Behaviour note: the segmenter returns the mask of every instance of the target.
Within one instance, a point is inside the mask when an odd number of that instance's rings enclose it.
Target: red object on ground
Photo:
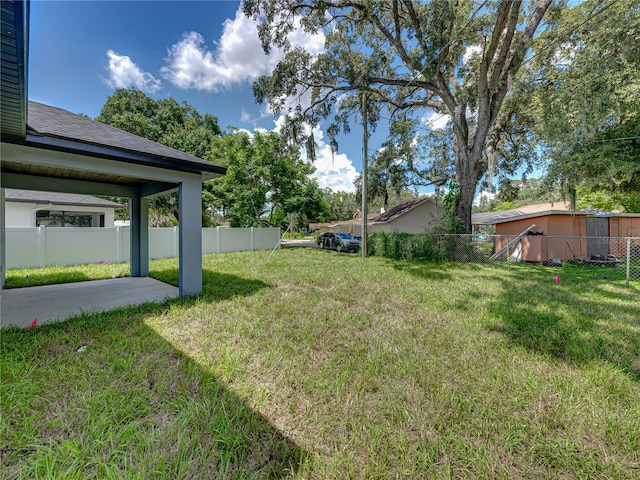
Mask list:
[[[35,328],[33,327],[37,326],[37,318],[33,320],[30,325],[29,328]]]
[[[556,284],[559,284],[560,282],[560,276],[557,276],[554,281],[555,281]]]

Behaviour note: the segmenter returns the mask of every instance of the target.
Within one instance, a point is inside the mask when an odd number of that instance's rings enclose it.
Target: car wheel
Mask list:
[[[339,242],[336,247],[336,251],[339,252],[343,251],[342,250],[342,246]]]

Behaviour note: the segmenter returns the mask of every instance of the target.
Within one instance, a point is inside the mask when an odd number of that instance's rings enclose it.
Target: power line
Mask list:
[[[593,140],[591,141],[596,142],[600,142],[600,143],[604,142],[623,141],[629,140],[640,139],[640,136],[633,136],[631,137],[622,137],[609,139]]]

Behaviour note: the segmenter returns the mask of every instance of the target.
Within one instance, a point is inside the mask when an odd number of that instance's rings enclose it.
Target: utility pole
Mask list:
[[[362,152],[362,172],[361,176],[362,194],[362,227],[361,244],[362,258],[367,258],[367,174],[368,154],[367,150],[368,140],[367,122],[368,124],[368,105],[366,92],[362,92],[362,107],[363,129]]]

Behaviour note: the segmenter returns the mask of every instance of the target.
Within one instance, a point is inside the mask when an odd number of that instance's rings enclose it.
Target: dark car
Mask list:
[[[360,242],[352,238],[348,233],[340,232],[326,232],[319,236],[317,242],[322,249],[334,249],[339,252],[358,252],[360,246]]]

